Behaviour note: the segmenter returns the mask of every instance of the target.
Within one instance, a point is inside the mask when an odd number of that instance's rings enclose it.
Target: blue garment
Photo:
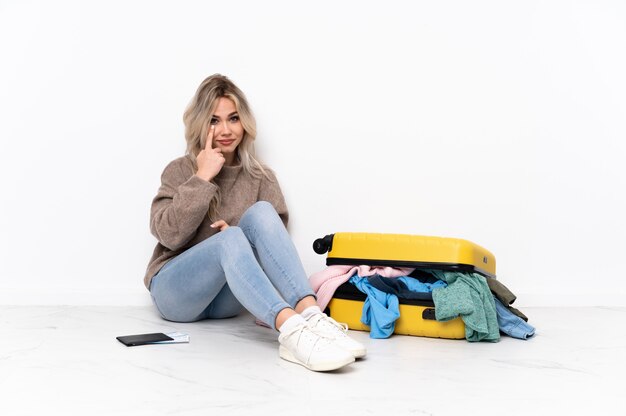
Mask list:
[[[395,321],[400,317],[398,296],[410,299],[423,299],[425,294],[430,299],[430,293],[434,288],[445,287],[446,283],[442,281],[432,283],[423,283],[412,277],[404,276],[393,278],[385,278],[378,275],[367,277],[353,276],[349,281],[361,291],[367,295],[362,311],[361,322],[370,327],[370,338],[387,338],[393,334],[395,327]],[[384,291],[375,285],[381,285]]]
[[[465,324],[466,339],[471,342],[480,341],[498,342],[500,336],[494,300],[484,276],[474,273],[467,273],[429,269],[429,271],[439,279],[449,283],[447,288],[438,288],[433,291],[433,299],[435,303],[435,316],[438,321],[447,321],[460,316]]]
[[[441,280],[438,280],[432,283],[424,283],[414,278],[407,276],[402,276],[397,279],[402,282],[406,285],[408,289],[414,292],[431,292],[435,289],[441,287],[447,287],[447,283]]]
[[[498,323],[500,331],[512,337],[525,340],[531,337],[535,334],[535,328],[513,313],[496,298],[494,298],[496,309]]]
[[[236,226],[231,226],[188,249],[164,265],[151,281],[150,290],[153,301],[164,319],[179,322],[190,322],[210,318],[225,318],[237,315],[244,307],[260,320],[274,327],[277,314],[284,308],[293,308],[303,298],[314,294],[294,246],[280,218],[271,204],[261,200],[247,209]]]
[[[423,300],[432,300],[432,291],[434,288],[447,286],[447,284],[441,280],[437,280],[433,283],[424,283],[412,277],[407,276],[403,276],[395,278],[387,278],[376,274],[367,278],[371,286],[384,292],[394,294],[400,298],[404,299]]]
[[[395,326],[395,321],[400,317],[398,296],[392,294],[386,293],[373,287],[365,277],[354,276],[350,278],[349,282],[356,286],[359,290],[367,295],[362,311],[361,322],[370,327],[370,338],[388,338],[394,332]]]

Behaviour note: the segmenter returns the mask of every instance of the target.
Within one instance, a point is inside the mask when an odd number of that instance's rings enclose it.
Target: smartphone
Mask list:
[[[171,337],[163,333],[150,333],[146,334],[142,334],[121,336],[115,338],[122,343],[127,346],[135,346],[151,344],[157,342],[174,340]]]

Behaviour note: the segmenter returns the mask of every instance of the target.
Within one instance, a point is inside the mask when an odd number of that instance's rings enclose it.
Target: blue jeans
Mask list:
[[[498,299],[494,297],[499,327],[502,332],[512,337],[525,340],[535,335],[535,328],[508,310]]]
[[[212,318],[224,318],[236,316],[245,308],[259,319],[274,328],[277,314],[285,308],[294,308],[297,303],[306,296],[315,296],[293,243],[280,218],[271,204],[263,200],[252,205],[243,215],[237,226],[231,226],[188,249],[164,265],[151,281],[150,292],[155,305],[164,319],[177,322],[190,322]]]

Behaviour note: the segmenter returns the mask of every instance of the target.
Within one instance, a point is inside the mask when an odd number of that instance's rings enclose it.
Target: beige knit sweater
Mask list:
[[[240,166],[224,166],[220,172],[214,179],[215,185],[196,176],[189,156],[182,156],[168,164],[161,176],[161,185],[152,203],[150,217],[150,229],[158,241],[144,277],[144,285],[149,288],[152,277],[170,260],[187,249],[220,231],[210,227],[211,221],[208,216],[209,204],[216,194],[218,186],[221,193],[221,203],[218,209],[218,218],[232,226],[237,225],[245,210],[258,201],[267,201],[272,204],[286,225],[288,220],[288,211],[279,185],[272,171],[266,168],[270,179],[263,176],[257,179],[246,174]]]

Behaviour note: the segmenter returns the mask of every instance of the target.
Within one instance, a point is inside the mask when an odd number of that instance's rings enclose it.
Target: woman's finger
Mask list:
[[[223,220],[219,220],[210,225],[213,228],[219,228],[221,232],[230,226]]]
[[[211,125],[207,134],[207,137],[205,145],[205,149],[211,149],[214,135],[215,126],[213,125]]]

